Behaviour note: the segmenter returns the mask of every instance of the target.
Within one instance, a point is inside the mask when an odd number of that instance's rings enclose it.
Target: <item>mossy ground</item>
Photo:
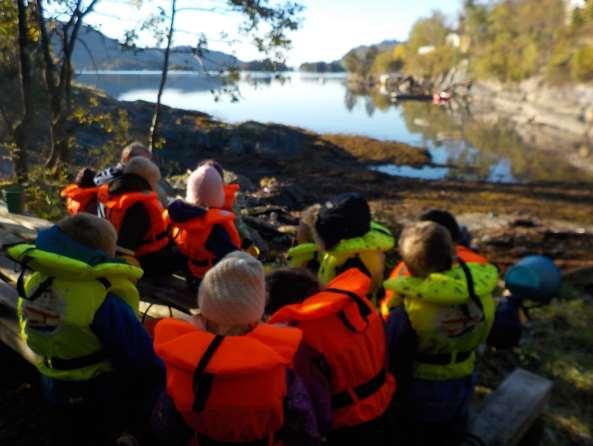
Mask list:
[[[487,350],[479,363],[479,383],[476,394],[480,397],[493,391],[514,367],[521,367],[546,377],[553,381],[554,385],[550,401],[543,415],[544,429],[541,445],[550,446],[577,445],[593,445],[593,329],[593,299],[584,292],[565,285],[559,297],[553,300],[549,305],[530,310],[531,319],[527,324],[520,346],[512,351]]]

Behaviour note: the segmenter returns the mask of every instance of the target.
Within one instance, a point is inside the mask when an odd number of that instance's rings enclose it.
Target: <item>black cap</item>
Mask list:
[[[342,240],[363,236],[370,231],[371,215],[368,203],[364,197],[357,193],[345,193],[336,197],[321,208],[315,225],[315,229],[323,241],[326,249],[332,249]]]

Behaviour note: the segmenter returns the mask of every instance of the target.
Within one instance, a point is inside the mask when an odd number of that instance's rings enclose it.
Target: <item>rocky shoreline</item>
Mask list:
[[[534,78],[519,83],[506,85],[496,82],[479,82],[474,84],[467,99],[473,115],[489,122],[495,122],[502,118],[515,124],[517,131],[526,143],[549,150],[565,148],[568,161],[593,173],[593,85],[550,85],[539,79]]]
[[[194,167],[202,159],[215,158],[241,179],[246,217],[253,218],[250,225],[263,233],[263,238],[279,239],[278,249],[270,249],[272,255],[291,244],[290,236],[302,210],[308,205],[326,200],[334,194],[349,191],[360,192],[368,198],[376,217],[397,232],[405,222],[413,219],[423,211],[432,207],[446,208],[455,213],[474,232],[476,244],[494,260],[505,266],[528,252],[535,252],[550,255],[569,268],[593,264],[593,192],[589,185],[548,183],[524,184],[498,184],[474,181],[446,180],[431,181],[391,176],[369,169],[377,164],[428,165],[431,161],[428,150],[396,142],[384,141],[353,135],[317,134],[306,130],[277,124],[266,124],[250,121],[239,124],[221,122],[204,113],[164,107],[161,134],[165,141],[164,147],[157,152],[158,161],[167,176],[179,175]],[[94,98],[91,113],[118,116],[118,111],[124,110],[128,117],[127,129],[130,137],[143,139],[149,126],[153,105],[144,101],[122,102],[88,89],[80,89],[78,95]],[[75,130],[79,147],[76,164],[97,166],[107,155],[96,150],[113,140],[114,135],[95,124],[90,123]],[[183,176],[172,181],[183,189]]]

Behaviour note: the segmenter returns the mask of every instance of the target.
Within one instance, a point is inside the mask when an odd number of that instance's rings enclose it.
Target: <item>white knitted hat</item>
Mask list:
[[[209,165],[202,165],[190,175],[187,182],[186,201],[193,204],[203,206],[218,208],[222,207],[224,203],[224,185],[221,176],[215,168]]]
[[[198,302],[201,313],[207,320],[223,325],[244,325],[260,321],[263,315],[266,301],[265,278],[263,266],[258,260],[248,254],[238,251],[229,254],[208,271],[201,283],[198,294]]]

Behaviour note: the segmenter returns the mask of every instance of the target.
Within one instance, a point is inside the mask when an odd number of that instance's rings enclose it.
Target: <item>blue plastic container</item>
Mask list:
[[[507,270],[505,277],[505,284],[507,289],[514,295],[519,297],[542,302],[549,302],[554,295],[559,289],[561,285],[561,274],[559,270],[551,259],[547,257],[539,255],[532,255],[522,259],[516,264]]]

